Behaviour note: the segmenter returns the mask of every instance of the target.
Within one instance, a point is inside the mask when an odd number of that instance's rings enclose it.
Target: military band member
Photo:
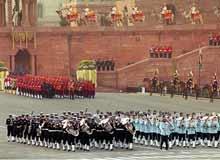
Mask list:
[[[180,117],[177,118],[177,123],[178,133],[178,137],[179,137],[177,142],[177,146],[181,146],[186,147],[186,129],[185,118],[184,118],[182,113],[180,113]]]
[[[219,133],[220,128],[219,123],[219,115],[212,113],[210,117],[209,114],[204,115],[201,113],[196,114],[194,113],[190,114],[162,112],[151,111],[149,110],[146,112],[134,112],[134,111],[125,113],[121,112],[118,112],[113,115],[110,111],[105,114],[100,111],[93,115],[82,111],[76,113],[68,111],[59,116],[55,113],[49,115],[41,113],[40,115],[25,115],[17,116],[14,120],[11,115],[7,118],[6,123],[8,132],[7,136],[9,141],[15,140],[19,143],[26,143],[30,145],[56,149],[58,150],[61,148],[66,151],[70,151],[74,152],[78,149],[82,149],[85,151],[89,151],[91,147],[109,150],[111,151],[117,148],[133,149],[133,137],[137,144],[151,145],[157,147],[163,147],[164,142],[166,145],[166,149],[179,146],[196,148],[196,144],[201,146],[218,147]],[[140,133],[135,133],[136,130]]]
[[[144,144],[145,127],[144,118],[144,117],[143,113],[140,113],[139,122],[140,136],[140,140],[141,144]]]
[[[198,145],[202,143],[202,137],[201,126],[202,128],[201,124],[201,120],[202,116],[200,112],[197,116],[196,121],[196,145]]]
[[[8,115],[10,116],[6,119],[7,131],[8,142],[12,141],[12,143],[15,139],[13,130],[13,126],[14,120],[12,116],[13,115]]]
[[[149,119],[149,117],[146,117],[149,115],[145,115],[144,118],[144,127],[145,125],[144,134],[144,138],[145,142],[144,143],[147,147],[149,144],[149,143],[151,136],[150,132],[151,128],[151,123]],[[137,129],[135,125],[135,127],[137,133]]]
[[[218,141],[219,139],[218,134],[218,130],[219,126],[218,119],[215,113],[209,118],[208,125],[208,131],[209,135],[208,144],[209,147],[213,147],[213,145],[216,149],[218,146]]]
[[[217,74],[215,73],[213,77],[212,86],[213,90],[212,88],[213,92],[213,96],[217,96],[218,94],[218,85]]]
[[[192,114],[192,117],[189,117],[189,121],[186,127],[187,127],[188,134],[188,138],[187,147],[191,146],[189,145],[192,144],[192,147],[195,148],[196,146],[196,126],[197,126],[196,122],[197,122],[194,116],[194,114]]]
[[[139,143],[140,137],[139,139],[140,135],[140,131],[139,118],[137,113],[136,115],[134,115],[133,123],[136,129],[136,132],[134,137],[134,141],[135,143]],[[146,129],[145,130],[146,132]]]
[[[125,139],[125,143],[127,147],[126,148],[130,150],[133,150],[133,136],[135,132],[135,128],[133,124],[128,122],[131,120],[128,118],[124,118],[122,121],[123,126],[124,124],[125,130],[124,135]]]
[[[169,146],[168,142],[170,134],[171,134],[171,130],[173,127],[171,123],[165,118],[167,117],[163,117],[162,122],[161,122],[159,127],[161,132],[160,135],[161,133],[161,139],[160,148],[162,151],[162,149],[164,142],[166,146],[166,150],[168,150]]]
[[[207,113],[206,116],[205,114],[201,120],[201,126],[202,138],[201,145],[204,146],[205,146],[205,145],[208,141],[209,137],[208,130],[208,122],[209,116]]]

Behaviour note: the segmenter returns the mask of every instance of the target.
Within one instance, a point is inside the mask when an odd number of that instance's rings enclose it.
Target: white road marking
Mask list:
[[[212,158],[210,159],[215,158],[220,158],[220,154],[218,153],[210,155],[205,154],[201,155],[201,154],[199,155],[195,154],[187,155],[189,154],[185,155],[178,155],[174,153],[172,154],[174,155],[159,155],[162,153],[157,153],[155,152],[154,154],[158,154],[154,156],[152,153],[150,156],[149,154],[144,156],[135,156],[131,155],[130,157],[121,157],[123,156],[113,158],[111,157],[96,158],[86,159],[78,159],[81,160],[131,160],[148,159],[197,159]],[[164,153],[166,153],[165,151]]]

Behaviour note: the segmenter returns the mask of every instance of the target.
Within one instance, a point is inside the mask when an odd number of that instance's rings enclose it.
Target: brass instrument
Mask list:
[[[108,122],[104,124],[103,123],[103,128],[108,132],[112,134],[114,133],[112,131],[113,129],[112,125]]]
[[[79,135],[79,130],[76,130],[72,127],[74,126],[71,126],[66,128],[67,133],[72,135],[76,137],[77,136]]]
[[[74,129],[73,123],[72,125],[70,121],[69,120],[65,129],[67,133],[72,135],[76,137],[77,136],[79,135],[79,129]]]
[[[94,130],[96,129],[90,129],[90,128],[86,123],[81,126],[82,132],[84,132],[88,134],[88,135],[92,135]]]
[[[131,123],[127,123],[126,125],[125,123],[125,127],[129,133],[130,132],[133,136],[135,133],[135,131],[133,125]]]
[[[110,123],[110,119],[108,118],[103,120],[100,122],[100,123],[103,129],[108,132],[108,133],[113,134],[113,130],[112,132],[113,128],[113,127]]]

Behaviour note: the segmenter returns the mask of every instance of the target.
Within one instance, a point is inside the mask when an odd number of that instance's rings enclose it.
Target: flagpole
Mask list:
[[[199,72],[198,85],[200,89],[200,85],[201,81],[200,83],[201,79],[201,74],[202,60],[202,56],[201,58],[202,54],[202,50],[200,46],[199,49],[200,47],[199,54],[199,64],[198,68],[199,66],[198,70],[199,68]]]
[[[200,82],[201,72],[201,68],[199,63],[199,78],[198,85],[200,89]]]

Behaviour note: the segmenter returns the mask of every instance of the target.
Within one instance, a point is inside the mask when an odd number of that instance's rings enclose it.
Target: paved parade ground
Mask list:
[[[201,99],[197,101],[193,98],[189,98],[187,101],[180,97],[175,97],[172,99],[168,96],[160,96],[156,95],[150,96],[147,94],[143,95],[143,94],[104,93],[98,93],[95,100],[86,99],[82,100],[77,99],[73,101],[66,99],[50,99],[38,100],[6,94],[2,92],[0,95],[0,159],[62,159],[85,160],[127,160],[162,159],[214,159],[220,159],[220,148],[215,149],[207,148],[186,149],[180,148],[167,151],[161,151],[157,148],[138,146],[135,145],[133,151],[119,150],[111,151],[92,150],[89,152],[76,151],[75,153],[55,150],[13,143],[8,143],[6,135],[5,120],[8,116],[8,114],[15,114],[30,113],[34,110],[34,113],[44,112],[45,113],[61,113],[64,111],[78,111],[88,109],[89,113],[99,109],[102,111],[111,111],[113,112],[117,110],[127,111],[134,110],[147,111],[148,109],[152,109],[164,111],[180,111],[189,113],[196,112],[215,112],[220,113],[220,100],[215,100],[214,103],[209,103],[209,99]]]

